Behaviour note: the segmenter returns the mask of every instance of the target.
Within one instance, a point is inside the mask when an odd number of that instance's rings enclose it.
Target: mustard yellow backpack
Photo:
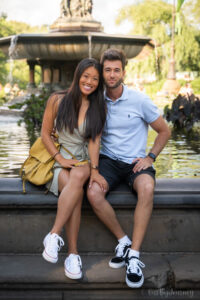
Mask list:
[[[20,175],[22,179],[23,183],[23,191],[25,194],[25,182],[28,181],[36,185],[43,185],[50,181],[53,176],[53,166],[55,162],[55,159],[50,155],[42,141],[41,137],[39,137],[32,146],[29,152],[29,156],[28,157],[22,165],[20,171]],[[60,149],[60,145],[56,142],[55,145],[58,150]]]
[[[55,158],[50,155],[42,141],[42,137],[39,137],[32,146],[29,152],[29,156],[28,157],[22,165],[20,171],[20,175],[22,179],[23,185],[23,192],[26,193],[25,186],[25,182],[28,181],[36,185],[43,185],[45,184],[52,179],[53,175],[53,166],[55,162]],[[86,161],[81,161],[74,165],[77,166],[81,166],[88,163],[88,160],[84,160]],[[65,151],[69,153],[72,156],[73,160],[77,158],[67,149],[63,146],[62,146]],[[54,143],[59,152],[61,146],[59,143]]]

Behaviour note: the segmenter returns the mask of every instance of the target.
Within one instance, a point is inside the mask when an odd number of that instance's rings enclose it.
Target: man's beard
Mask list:
[[[110,89],[114,89],[118,87],[123,83],[123,79],[121,78],[120,80],[115,83],[115,85],[111,85],[111,86],[105,82],[106,87]]]

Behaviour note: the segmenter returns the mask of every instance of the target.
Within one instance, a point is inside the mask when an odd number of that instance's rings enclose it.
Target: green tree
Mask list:
[[[181,26],[181,33],[180,35],[176,35],[175,40],[175,45],[176,53],[175,51],[176,68],[181,71],[199,71],[200,69],[200,59],[199,61],[200,53],[200,44],[198,43],[197,34],[196,30],[193,27],[189,26],[184,22]]]
[[[30,25],[23,22],[13,21],[12,20],[10,21],[7,20],[7,15],[3,13],[0,16],[0,37],[4,37],[18,34],[25,33],[44,33],[48,32],[48,25],[36,26],[30,26]]]
[[[130,20],[133,24],[133,28],[131,31],[132,34],[145,35],[152,37],[154,39],[156,39],[157,43],[161,44],[169,40],[169,35],[171,16],[172,15],[171,10],[171,5],[163,1],[159,0],[145,0],[135,4],[125,7],[121,9],[118,16],[116,20],[116,24],[119,24],[125,20]]]
[[[156,71],[158,76],[166,77],[170,55],[171,28],[172,10],[172,5],[163,0],[143,0],[129,6],[127,6],[120,10],[120,11],[115,23],[119,24],[125,20],[131,21],[133,25],[132,34],[138,34],[148,36],[152,38],[157,46],[156,52],[154,52],[142,61],[134,62],[132,69],[136,72],[141,74],[149,72]],[[175,37],[176,52],[175,57],[177,61],[177,70],[181,71],[186,70],[190,71],[195,70],[199,71],[200,67],[199,63],[200,49],[199,39],[200,31],[196,28],[192,27],[189,23],[189,17],[184,15],[184,11],[182,8],[186,5],[184,4],[180,11],[180,19],[182,27],[180,35]],[[200,0],[195,0],[190,9],[193,13],[193,20],[196,16],[193,9],[200,1]],[[192,12],[189,16],[192,17]]]
[[[0,16],[0,37],[4,37],[18,34],[27,33],[44,33],[48,32],[48,27],[47,25],[43,25],[39,27],[35,26],[33,27],[23,22],[13,21],[8,21],[7,18],[6,14],[2,13]],[[25,89],[28,82],[29,73],[28,72],[28,68],[27,64],[25,60],[15,60],[13,66],[13,82],[11,83],[18,83],[18,84],[21,89]],[[10,65],[2,51],[0,51],[0,83],[4,85],[7,82],[10,69]],[[39,71],[37,67],[36,74],[36,82],[39,82]]]
[[[16,33],[14,34],[29,33],[44,33],[48,32],[48,25],[36,26],[30,26],[30,25],[23,22],[13,21],[8,21],[9,25],[13,30]]]
[[[0,83],[4,83],[5,81],[5,79],[7,75],[6,65],[6,61],[5,56],[1,50],[0,52]]]
[[[7,20],[7,18],[6,14],[2,13],[0,16],[0,37],[3,37],[15,34],[15,32],[11,26],[10,26],[9,22],[7,22],[6,18]]]
[[[197,28],[199,31],[200,27],[200,21],[199,23],[200,17],[200,0],[187,0],[184,4],[183,9],[184,15],[187,16],[188,22],[189,23],[193,25],[193,27]]]
[[[156,48],[156,51],[152,52],[147,58],[140,60],[134,59],[132,64],[130,61],[132,72],[136,72],[137,74],[152,73],[154,70],[158,78],[166,75],[167,70],[167,66],[162,62],[167,59],[169,54],[170,30],[170,23],[172,15],[171,5],[163,1],[157,0],[145,0],[138,3],[125,7],[121,9],[118,16],[116,20],[116,24],[121,24],[124,20],[128,20],[133,23],[133,28],[130,33],[134,35],[143,35],[148,36],[152,38]]]
[[[14,33],[13,29],[11,27],[8,23],[6,19],[7,17],[6,15],[2,13],[0,17],[0,37],[4,37],[9,35],[13,35]],[[0,51],[0,82],[1,84],[5,84],[7,76],[8,76],[8,71],[6,65],[6,58],[2,51]]]

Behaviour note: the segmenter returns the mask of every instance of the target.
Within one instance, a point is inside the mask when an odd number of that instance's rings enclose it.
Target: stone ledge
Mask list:
[[[111,256],[106,254],[89,254],[81,255],[83,264],[83,269],[84,277],[80,280],[71,280],[64,275],[63,265],[65,256],[61,254],[57,264],[52,264],[45,261],[41,255],[0,255],[0,290],[7,288],[22,289],[22,285],[24,289],[52,289],[69,290],[74,289],[78,290],[85,289],[129,289],[125,283],[125,268],[117,269],[112,269],[108,266],[108,262]],[[144,271],[145,281],[142,289],[159,289],[163,288],[190,289],[198,289],[200,286],[200,279],[198,266],[200,262],[200,253],[196,254],[184,254],[172,253],[168,254],[142,253],[141,259],[146,265]]]
[[[173,271],[174,277],[175,288],[178,289],[190,288],[192,284],[192,288],[196,289],[200,288],[200,255],[196,253],[190,254],[189,255],[185,253],[181,254],[182,255],[175,253],[177,254],[166,256],[166,257]]]
[[[85,288],[85,289],[80,291],[76,290],[60,290],[54,291],[50,290],[40,291],[30,290],[16,291],[0,291],[0,300],[103,300],[101,299],[108,300],[159,300],[163,299],[176,300],[189,300],[187,299],[200,300],[200,290],[186,290],[160,289],[136,289],[132,290],[128,289],[114,289],[116,290],[102,289],[95,290]]]
[[[133,290],[127,289],[122,289],[108,290],[104,289],[98,290],[91,290],[85,289],[80,291],[72,290],[60,290],[54,291],[50,290],[44,291],[27,290],[19,291],[0,291],[0,300],[103,300],[101,299],[108,300],[159,300],[163,299],[176,300],[189,300],[187,299],[200,300],[200,290],[177,290],[169,289],[171,290],[163,289],[137,289]]]
[[[199,212],[200,202],[200,179],[159,179],[157,183],[154,200],[154,209],[142,247],[142,251],[147,252],[190,252],[200,253],[200,244],[198,239],[200,223],[200,216]],[[4,178],[0,180],[0,206],[1,210],[0,227],[0,253],[40,253],[42,250],[42,240],[52,226],[55,218],[57,203],[57,198],[50,193],[46,195],[44,193],[44,188],[27,184],[28,188],[27,194],[22,194],[22,187],[20,179],[6,179]],[[86,201],[83,206],[82,218],[78,243],[79,252],[102,252],[113,253],[113,250],[116,245],[116,241],[114,237],[102,223],[98,219]],[[128,189],[125,185],[120,185],[117,189],[109,194],[107,198],[113,205],[116,209],[116,213],[122,227],[126,233],[130,236],[132,235],[133,221],[133,213],[137,199]],[[66,246],[61,251],[67,251]]]
[[[196,178],[194,179],[158,179],[155,190],[154,199],[154,207],[187,207],[194,208],[200,207],[200,179]],[[20,178],[0,178],[0,208],[7,207],[20,206],[28,207],[36,206],[43,207],[55,207],[57,204],[57,198],[52,193],[44,194],[45,189],[43,186],[39,187],[33,185],[27,182],[26,185],[27,194],[22,194],[22,183]],[[108,194],[107,198],[113,206],[121,208],[124,207],[134,207],[137,200],[137,196],[131,193],[127,186],[122,184],[116,189]],[[83,206],[87,206],[87,202],[85,202]]]

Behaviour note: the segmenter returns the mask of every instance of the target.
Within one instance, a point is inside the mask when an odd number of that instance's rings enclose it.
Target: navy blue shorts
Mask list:
[[[126,183],[127,183],[131,190],[133,190],[133,184],[136,177],[142,174],[149,174],[155,181],[155,175],[156,171],[155,170],[152,166],[140,171],[136,173],[133,172],[133,168],[137,162],[133,164],[129,164],[118,160],[114,160],[105,155],[101,154],[100,153],[99,162],[99,173],[104,177],[107,182],[109,186],[109,190],[112,190],[116,188],[122,181]]]

